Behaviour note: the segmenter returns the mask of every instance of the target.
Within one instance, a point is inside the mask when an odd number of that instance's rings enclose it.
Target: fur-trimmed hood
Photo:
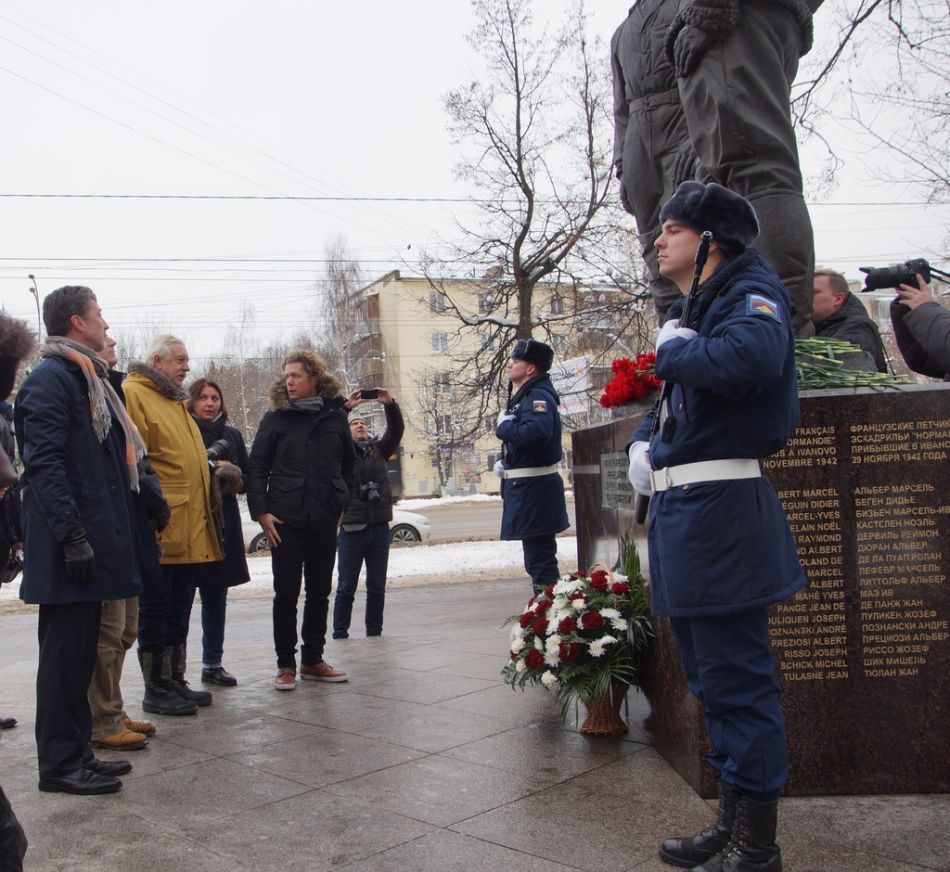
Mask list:
[[[175,400],[182,400],[187,398],[187,393],[176,385],[157,369],[141,361],[132,361],[129,367],[129,374],[136,373],[152,382],[157,391],[168,399]]]
[[[286,386],[282,377],[275,381],[270,390],[269,397],[271,408],[275,411],[285,411],[293,408],[291,401],[287,393]],[[330,373],[326,373],[320,382],[318,395],[327,400],[332,400],[341,396],[342,384],[337,378]]]

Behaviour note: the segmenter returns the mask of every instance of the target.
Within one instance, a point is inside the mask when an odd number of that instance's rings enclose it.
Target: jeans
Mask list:
[[[300,593],[302,572],[305,592],[304,611],[301,632],[301,662],[305,665],[313,665],[322,662],[323,658],[332,575],[336,554],[336,525],[332,522],[314,522],[305,527],[296,527],[285,524],[276,526],[282,543],[271,551],[274,581],[273,620],[274,641],[278,668],[296,668],[297,624],[297,605]]]
[[[201,603],[202,643],[202,662],[204,667],[209,668],[222,666],[228,587],[216,580],[198,583]],[[208,564],[216,567],[218,564]]]
[[[669,619],[679,646],[689,688],[703,705],[712,752],[705,758],[722,780],[759,801],[776,799],[787,778],[787,747],[783,714],[780,704],[780,691],[773,677],[773,661],[769,638],[767,609],[763,607],[733,615]]]
[[[362,565],[366,563],[366,600],[365,623],[367,636],[376,636],[382,633],[386,582],[390,544],[389,522],[379,521],[367,525],[363,530],[353,531],[339,530],[339,546],[338,584],[334,607],[333,622],[333,634],[335,638],[345,638],[349,629],[354,598]]]
[[[139,651],[151,653],[161,653],[165,647],[186,643],[190,617],[197,581],[197,573],[201,564],[165,564],[160,567],[160,572],[146,572],[144,590],[140,600],[139,623]]]

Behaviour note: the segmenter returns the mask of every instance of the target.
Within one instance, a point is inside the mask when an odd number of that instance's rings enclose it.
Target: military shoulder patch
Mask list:
[[[778,304],[772,299],[760,294],[753,293],[747,295],[746,315],[762,315],[770,317],[778,321],[782,321]]]
[[[547,413],[547,404],[545,400],[533,400],[533,413]]]

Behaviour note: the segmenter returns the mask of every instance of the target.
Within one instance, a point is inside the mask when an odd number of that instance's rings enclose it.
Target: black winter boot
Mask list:
[[[174,716],[194,715],[197,709],[195,704],[181,698],[172,688],[168,677],[163,677],[163,655],[139,650],[138,655],[145,684],[145,694],[142,705],[145,712]]]
[[[723,852],[696,868],[695,872],[782,872],[781,852],[775,841],[777,821],[777,801],[761,802],[739,793],[732,837],[728,846]]]
[[[0,871],[5,872],[22,872],[22,862],[28,847],[28,842],[23,829],[18,820],[2,788],[0,788]]]
[[[717,822],[710,828],[689,838],[672,838],[664,840],[659,850],[659,857],[666,863],[684,868],[693,868],[723,851],[729,844],[732,834],[736,811],[736,805],[739,794],[734,787],[719,780],[719,805]]]
[[[212,705],[212,693],[205,691],[197,691],[191,690],[185,677],[186,665],[186,644],[177,644],[165,649],[166,655],[170,656],[171,672],[171,685],[176,694],[183,699],[202,707]]]

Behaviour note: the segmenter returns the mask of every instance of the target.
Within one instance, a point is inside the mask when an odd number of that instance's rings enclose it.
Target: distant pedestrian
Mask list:
[[[364,397],[364,391],[356,390],[347,398],[346,405],[350,409],[349,426],[356,452],[355,480],[356,486],[343,518],[339,536],[338,582],[333,615],[333,639],[348,638],[354,596],[362,566],[366,564],[366,594],[365,629],[367,637],[379,636],[382,632],[390,538],[389,524],[393,516],[393,494],[386,460],[398,448],[404,432],[404,421],[398,405],[386,388],[371,389],[372,397]],[[387,428],[381,437],[370,437],[364,416],[356,407],[362,403],[375,401],[383,404]]]
[[[556,534],[569,527],[563,482],[558,469],[563,455],[559,397],[548,375],[555,354],[547,344],[531,339],[516,341],[507,366],[507,374],[514,391],[505,409],[498,415],[496,435],[502,442],[502,458],[496,464],[495,471],[502,479],[503,510],[501,536],[503,540],[521,540],[525,566],[536,594],[559,579]]]

